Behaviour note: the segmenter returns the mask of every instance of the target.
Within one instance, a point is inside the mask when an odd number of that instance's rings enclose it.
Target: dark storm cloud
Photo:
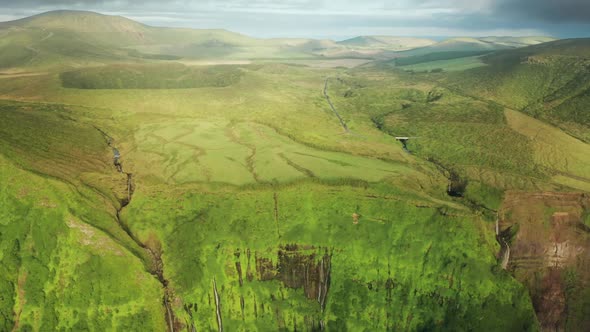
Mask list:
[[[46,1],[32,0],[20,0],[16,1],[10,0],[0,0],[0,6],[5,7],[23,8],[27,8],[33,6],[47,7],[52,6],[60,6],[83,5],[93,5],[103,3],[107,1],[93,0],[82,0],[84,1],[76,0],[50,0]]]
[[[518,17],[529,20],[538,20],[556,23],[590,23],[590,0],[503,0],[498,2],[495,8],[495,12],[499,15],[505,15],[514,17]]]

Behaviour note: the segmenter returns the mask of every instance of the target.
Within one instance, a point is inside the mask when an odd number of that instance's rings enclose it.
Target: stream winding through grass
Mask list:
[[[175,317],[170,305],[171,300],[171,291],[169,287],[169,282],[164,276],[164,264],[159,251],[149,246],[138,238],[131,230],[128,225],[124,223],[121,217],[122,211],[131,203],[135,189],[135,185],[133,179],[133,174],[125,171],[121,162],[121,155],[119,150],[114,144],[114,140],[109,134],[97,127],[95,127],[104,137],[108,146],[112,149],[113,155],[113,163],[118,172],[126,175],[127,197],[120,201],[120,207],[116,209],[116,219],[118,224],[121,228],[136,244],[147,252],[151,258],[151,262],[143,262],[147,268],[148,272],[154,276],[162,286],[164,293],[162,301],[165,308],[166,314],[167,329],[171,332],[175,331],[174,325]]]
[[[349,129],[346,123],[336,109],[331,100],[328,94],[328,86],[329,78],[326,78],[324,86],[323,93],[329,105],[334,113],[338,119],[345,132],[349,133]]]

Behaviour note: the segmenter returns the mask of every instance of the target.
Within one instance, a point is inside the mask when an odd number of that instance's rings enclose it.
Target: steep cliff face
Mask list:
[[[512,192],[507,194],[499,215],[501,234],[510,239],[510,256],[507,268],[514,276],[528,288],[536,311],[543,330],[560,331],[577,331],[586,330],[590,325],[589,309],[590,301],[590,229],[586,223],[590,210],[590,195],[581,193],[524,193]]]
[[[313,247],[306,246],[300,247],[295,244],[282,246],[278,252],[278,263],[275,265],[269,260],[261,258],[256,258],[256,269],[260,280],[278,280],[282,282],[284,286],[296,289],[303,289],[306,297],[311,300],[316,300],[324,310],[329,289],[331,266],[331,256],[326,248],[324,254],[319,254],[316,252],[309,252]]]
[[[370,189],[316,185],[307,185],[302,188],[259,189],[241,192],[162,195],[148,196],[141,190],[134,195],[133,203],[125,211],[130,224],[140,230],[162,227],[160,235],[167,278],[174,292],[171,304],[176,316],[188,330],[263,331],[287,330],[292,331],[325,331],[448,330],[467,329],[480,331],[501,330],[536,331],[536,320],[526,289],[503,272],[497,271],[493,253],[497,246],[491,232],[483,232],[486,223],[466,209],[443,208],[426,201],[408,201]]]
[[[313,331],[325,329],[326,323],[323,317],[329,292],[331,275],[331,254],[328,249],[305,245],[289,244],[273,249],[256,251],[249,249],[236,249],[232,256],[222,252],[225,268],[223,272],[214,276],[209,290],[203,290],[207,295],[202,302],[184,303],[185,322],[179,329],[187,328],[190,332],[201,328],[216,329],[220,331],[249,327],[264,330],[273,329]],[[182,301],[179,297],[176,301],[179,305]]]
[[[329,291],[331,268],[331,255],[326,248],[315,248],[311,246],[302,246],[295,244],[291,244],[278,247],[276,259],[261,256],[254,252],[255,274],[250,269],[250,249],[247,249],[248,256],[247,281],[251,282],[255,280],[267,282],[272,281],[279,281],[283,287],[297,291],[302,289],[306,299],[316,302],[314,306],[319,308],[314,315],[306,316],[304,320],[305,326],[299,326],[307,330],[323,329],[325,325],[324,320],[318,318],[316,313],[324,311]],[[243,285],[242,268],[239,259],[239,250],[236,254],[236,272],[241,288]],[[240,303],[243,312],[246,301],[241,296]],[[297,324],[295,319],[289,329],[297,330]],[[275,310],[276,317],[281,318],[280,310]]]

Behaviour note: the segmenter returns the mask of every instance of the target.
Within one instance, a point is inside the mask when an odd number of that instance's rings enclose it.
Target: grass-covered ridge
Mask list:
[[[8,103],[3,101],[0,106],[2,117],[0,128],[0,175],[3,185],[0,191],[0,262],[0,286],[3,295],[0,301],[0,330],[47,330],[66,329],[81,330],[156,329],[163,324],[162,308],[158,303],[162,296],[158,282],[150,275],[148,259],[115,221],[115,210],[125,182],[113,171],[103,138],[93,126],[85,124],[83,114],[72,115],[72,110],[64,106],[23,103]]]
[[[480,56],[474,56],[472,57],[464,57],[447,60],[438,60],[416,63],[418,64],[406,65],[398,68],[410,73],[440,73],[445,72],[462,71],[487,65],[482,60]]]
[[[589,39],[573,39],[552,42],[519,49],[500,52],[482,57],[488,66],[454,74],[442,79],[445,84],[466,94],[494,101],[510,108],[523,111],[528,114],[555,124],[586,141],[590,139],[585,129],[590,123],[589,113],[583,111],[590,85],[589,76],[590,65],[587,56],[590,46]]]
[[[394,64],[397,66],[405,66],[419,64],[428,62],[448,60],[462,58],[477,56],[489,53],[489,51],[449,51],[445,52],[441,52],[431,53],[425,55],[421,55],[406,57],[398,58],[394,59]]]

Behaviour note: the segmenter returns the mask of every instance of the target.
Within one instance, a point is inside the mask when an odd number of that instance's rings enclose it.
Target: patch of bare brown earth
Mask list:
[[[529,289],[535,310],[543,331],[590,331],[590,229],[584,222],[590,212],[590,195],[583,193],[564,193],[548,192],[536,193],[508,192],[499,213],[500,240],[506,239],[510,244],[510,257],[506,268]]]

